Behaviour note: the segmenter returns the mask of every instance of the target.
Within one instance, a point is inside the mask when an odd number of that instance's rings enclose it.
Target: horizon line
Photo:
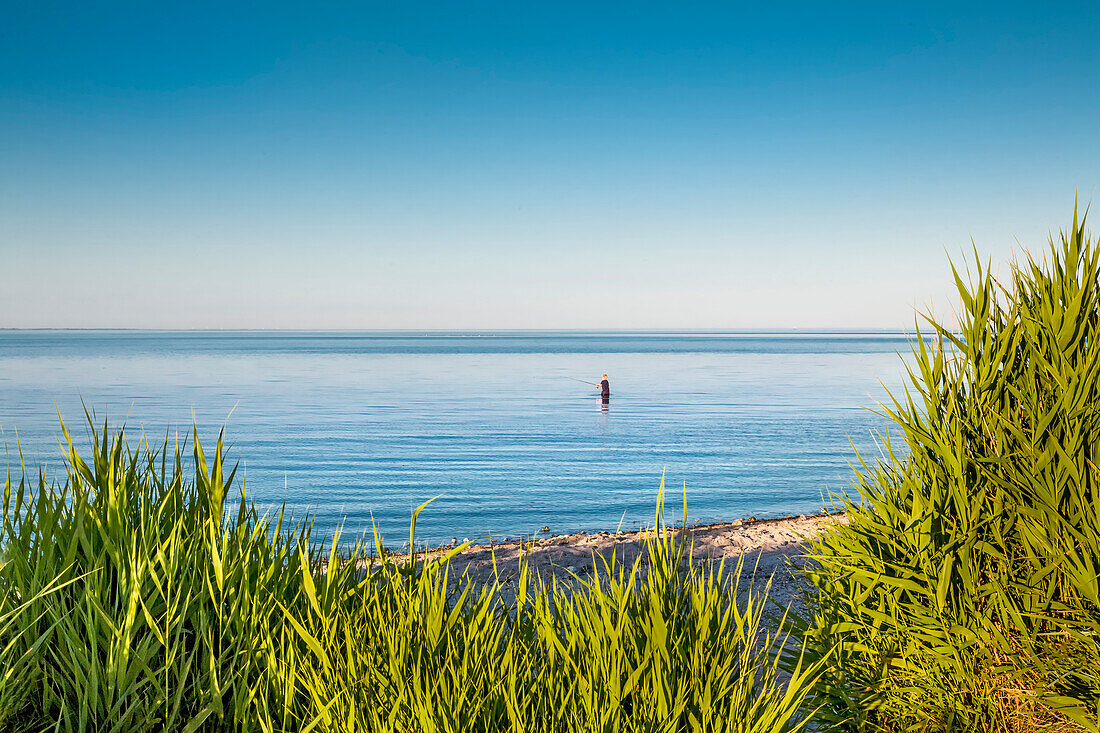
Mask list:
[[[183,333],[213,332],[228,333],[254,333],[261,332],[284,333],[399,333],[461,334],[470,333],[588,333],[593,334],[610,333],[663,334],[692,333],[700,334],[711,333],[727,334],[746,333],[784,333],[791,332],[814,333],[905,333],[916,328],[820,327],[703,328],[437,328],[410,328],[406,327],[372,328],[236,327],[113,327],[109,326],[95,327],[14,327],[0,326],[0,332],[150,332]]]

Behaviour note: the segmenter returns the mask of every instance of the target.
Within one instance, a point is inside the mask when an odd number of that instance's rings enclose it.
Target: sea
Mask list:
[[[89,444],[85,409],[114,431],[124,426],[130,440],[183,441],[195,426],[209,452],[222,428],[248,497],[266,512],[284,507],[295,518],[311,518],[317,538],[339,535],[346,541],[378,529],[389,546],[404,545],[413,509],[431,499],[417,522],[417,541],[432,544],[552,533],[630,529],[652,522],[662,480],[670,517],[688,522],[713,522],[819,512],[844,493],[857,497],[851,484],[857,451],[873,459],[889,426],[879,406],[904,384],[911,339],[895,332],[522,332],[88,331],[0,330],[0,465],[19,475],[21,454],[29,472],[64,476],[59,415],[82,446]],[[605,405],[592,385],[607,373],[612,395]]]

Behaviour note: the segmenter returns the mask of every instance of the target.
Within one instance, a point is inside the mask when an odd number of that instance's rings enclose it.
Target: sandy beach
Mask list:
[[[689,525],[686,529],[669,527],[669,531],[690,543],[692,560],[695,564],[724,560],[731,571],[743,557],[745,579],[754,572],[757,581],[772,579],[769,596],[784,607],[796,599],[800,583],[792,573],[788,559],[796,566],[802,566],[801,556],[807,541],[846,521],[844,513],[822,514],[769,519],[750,518],[715,524]],[[567,583],[590,576],[595,563],[602,567],[600,558],[609,559],[614,556],[629,566],[644,552],[647,534],[652,534],[652,528],[634,531],[579,533],[548,536],[540,539],[504,541],[471,546],[452,560],[452,573],[457,577],[464,573],[478,584],[490,582],[496,572],[505,586],[514,578],[521,559],[526,557],[530,567],[543,579]],[[454,548],[445,547],[425,552],[425,558],[438,557]]]

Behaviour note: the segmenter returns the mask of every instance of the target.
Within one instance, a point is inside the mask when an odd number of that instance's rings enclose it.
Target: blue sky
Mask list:
[[[459,328],[907,328],[916,308],[951,309],[949,262],[974,243],[998,263],[1068,222],[1075,194],[1092,201],[1100,183],[1100,12],[1094,4],[1021,5],[721,4],[416,3],[143,5],[4,3],[0,9],[0,327]]]

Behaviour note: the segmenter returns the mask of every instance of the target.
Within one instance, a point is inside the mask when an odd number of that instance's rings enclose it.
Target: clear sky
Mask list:
[[[948,262],[975,242],[981,254],[1003,262],[1021,245],[1036,246],[1071,216],[1074,195],[1095,201],[1100,183],[1100,8],[1094,3],[963,4],[823,3],[300,3],[62,4],[5,0],[0,9],[0,327],[522,328],[907,328],[915,307],[952,308]]]

